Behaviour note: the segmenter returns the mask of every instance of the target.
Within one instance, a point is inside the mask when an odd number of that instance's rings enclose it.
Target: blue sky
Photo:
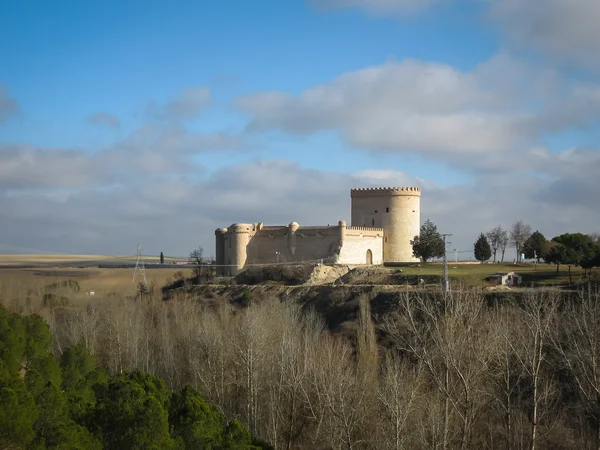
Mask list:
[[[183,254],[198,244],[212,249],[213,229],[237,221],[321,223],[346,218],[350,185],[413,184],[424,188],[422,219],[432,217],[444,231],[457,233],[456,244],[469,250],[479,231],[523,219],[550,236],[568,231],[598,232],[598,213],[594,208],[599,153],[600,75],[600,32],[591,18],[600,14],[600,6],[591,0],[546,0],[543,10],[524,0],[262,0],[253,2],[226,0],[217,2],[7,1],[0,4],[0,179],[0,213],[9,231],[0,243],[0,252],[12,253],[24,248],[50,252],[130,254],[141,238],[151,253]],[[560,201],[571,189],[573,198],[567,206]]]

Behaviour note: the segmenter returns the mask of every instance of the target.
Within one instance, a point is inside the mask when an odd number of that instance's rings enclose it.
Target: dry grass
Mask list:
[[[57,263],[74,262],[109,259],[115,258],[114,256],[100,255],[74,255],[64,254],[60,255],[52,254],[2,254],[0,257],[0,265],[32,264],[33,263]]]
[[[69,293],[68,297],[73,300],[87,296],[89,291],[93,290],[98,298],[102,298],[112,293],[122,294],[133,291],[132,279],[134,270],[121,268],[109,269],[88,268],[80,269],[67,268],[53,269],[0,269],[0,294],[4,299],[25,298],[29,296],[37,298],[41,297],[48,285],[70,279],[77,281],[81,289],[77,294]],[[149,285],[160,289],[179,270],[186,276],[191,276],[191,269],[183,270],[179,267],[171,269],[146,269],[146,277]]]
[[[121,262],[126,263],[135,262],[137,256],[133,255],[124,256],[106,255],[85,255],[63,254],[0,254],[0,266],[31,265],[66,264],[71,263],[75,264],[87,262]],[[144,261],[156,263],[160,260],[160,256],[144,255]],[[169,262],[175,260],[176,258],[165,257],[165,261]]]

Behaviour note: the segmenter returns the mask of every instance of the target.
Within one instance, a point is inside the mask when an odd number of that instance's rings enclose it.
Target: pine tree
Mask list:
[[[445,251],[443,238],[436,228],[438,227],[428,219],[420,228],[420,236],[415,236],[411,243],[413,250],[413,255],[418,258],[421,258],[425,262],[434,257],[442,257]]]
[[[164,256],[162,251],[160,254],[160,264],[164,264]]]
[[[477,260],[482,262],[490,259],[492,255],[492,251],[489,243],[485,235],[486,234],[481,233],[474,245],[474,255]]]

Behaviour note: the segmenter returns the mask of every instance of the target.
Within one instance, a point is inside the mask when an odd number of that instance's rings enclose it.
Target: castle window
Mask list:
[[[375,222],[373,218],[372,220],[372,226],[376,225],[375,224]]]
[[[376,213],[378,213],[378,210],[373,211]]]
[[[386,213],[389,213],[389,207],[386,207]]]
[[[387,237],[385,237],[385,242],[387,242]]]

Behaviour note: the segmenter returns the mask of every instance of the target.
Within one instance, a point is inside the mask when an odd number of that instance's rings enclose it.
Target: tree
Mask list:
[[[555,237],[553,241],[563,245],[565,249],[561,255],[561,263],[568,265],[569,273],[569,280],[572,284],[571,271],[571,266],[583,264],[587,266],[595,259],[598,249],[591,236],[580,233],[565,233],[565,234]]]
[[[508,233],[506,230],[502,230],[502,233],[500,237],[501,260],[502,263],[504,260],[505,252],[509,242],[509,238]]]
[[[185,443],[185,448],[218,448],[221,446],[224,432],[225,422],[224,418],[215,407],[211,407],[200,395],[196,390],[187,386],[178,394],[173,395],[171,402],[169,413],[169,420],[173,435]]]
[[[477,260],[481,262],[486,261],[490,259],[492,255],[492,251],[489,243],[485,235],[486,234],[481,233],[474,245],[474,255]]]
[[[501,226],[497,226],[492,229],[485,234],[487,238],[493,253],[493,262],[496,263],[496,258],[497,252],[502,246],[503,236],[506,236],[506,232]]]
[[[191,261],[194,265],[193,272],[193,276],[196,283],[210,283],[214,278],[214,273],[213,269],[209,264],[209,260],[204,257],[204,252],[202,247],[199,247],[190,253],[189,257]]]
[[[550,248],[544,259],[546,262],[556,264],[556,272],[558,273],[560,265],[566,260],[566,247],[562,244],[556,243]]]
[[[600,303],[593,293],[589,291],[580,293],[579,301],[567,303],[561,326],[555,330],[554,346],[561,358],[564,366],[569,372],[580,395],[584,401],[581,406],[587,420],[583,423],[589,424],[595,441],[594,449],[600,448],[600,390],[600,361],[597,356],[600,349]]]
[[[437,230],[437,226],[428,219],[421,227],[419,236],[415,236],[411,243],[413,250],[413,255],[418,258],[421,258],[425,262],[434,257],[441,257],[445,254],[444,242],[442,236]]]
[[[164,255],[162,251],[160,253],[160,264],[164,264]]]
[[[112,379],[108,385],[98,386],[97,391],[97,402],[93,419],[93,423],[98,429],[97,433],[102,439],[103,447],[110,449],[122,448],[133,449],[167,449],[174,448],[175,442],[170,436],[169,431],[168,415],[164,403],[167,390],[164,381],[136,370],[131,373],[121,374]]]
[[[522,220],[518,220],[513,226],[510,233],[510,243],[514,245],[517,255],[516,261],[520,263],[522,250],[525,242],[532,234],[530,225],[525,224]]]
[[[549,250],[548,242],[542,233],[536,230],[533,234],[532,233],[523,244],[523,252],[526,258],[531,259],[535,258],[539,264],[541,258],[543,258]]]

